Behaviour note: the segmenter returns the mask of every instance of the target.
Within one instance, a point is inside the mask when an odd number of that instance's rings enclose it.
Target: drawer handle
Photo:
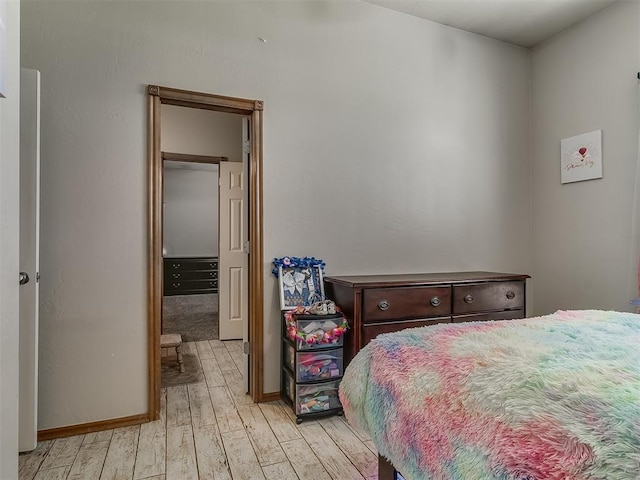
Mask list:
[[[385,311],[389,309],[390,305],[390,303],[386,300],[382,300],[377,305],[380,310]]]
[[[181,274],[179,273],[174,273],[172,274],[173,278],[180,278]]]
[[[471,295],[466,295],[464,298],[465,303],[469,304],[473,303],[474,299],[475,298]]]
[[[175,263],[172,265],[174,269],[176,269],[180,267],[181,265],[179,263]]]
[[[440,297],[435,296],[430,300],[430,304],[434,307],[438,307],[441,303],[441,300],[438,298]]]
[[[172,285],[174,288],[180,287],[181,283],[180,285],[180,282],[173,282]]]
[[[515,298],[515,293],[513,291],[509,291],[507,292],[506,293],[506,298],[510,300]]]

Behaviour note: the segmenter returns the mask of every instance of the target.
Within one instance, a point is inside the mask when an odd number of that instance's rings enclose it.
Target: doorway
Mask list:
[[[248,231],[246,224],[247,191],[239,174],[241,196],[235,209],[241,218],[237,225],[229,221],[227,203],[219,203],[219,195],[225,201],[227,189],[223,188],[222,182],[229,167],[242,173],[243,163],[249,163],[243,152],[243,127],[249,118],[236,114],[162,104],[161,109],[161,144],[163,163],[163,293],[161,334],[180,334],[183,342],[193,342],[215,340],[242,340],[247,311],[247,277],[246,258],[241,241]],[[231,303],[229,291],[229,277],[219,278],[219,272],[230,272],[230,254],[239,254],[239,290],[246,293]],[[229,238],[241,238],[233,252],[228,248]],[[239,229],[230,236],[232,227]],[[163,355],[162,362],[168,360]]]
[[[262,192],[262,118],[263,105],[261,101],[242,99],[150,85],[148,89],[148,109],[149,117],[148,140],[149,163],[148,167],[148,263],[149,267],[148,291],[149,412],[152,420],[158,418],[160,409],[160,325],[162,309],[162,264],[163,258],[162,211],[164,172],[161,148],[161,105],[170,105],[237,114],[248,118],[251,135],[247,147],[248,159],[243,182],[248,190],[248,204],[246,209],[248,245],[243,246],[247,254],[248,293],[247,297],[248,317],[244,350],[248,364],[248,392],[255,403],[263,400],[263,373],[262,369],[263,331]]]

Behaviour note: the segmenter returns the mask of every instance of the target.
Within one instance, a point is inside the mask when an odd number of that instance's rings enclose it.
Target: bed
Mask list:
[[[550,315],[519,320],[436,325],[380,335],[357,354],[346,369],[339,392],[347,420],[354,426],[370,435],[382,459],[379,479],[402,478],[409,480],[452,479],[468,480],[511,479],[526,480],[595,479],[638,480],[640,476],[640,314],[584,310],[580,311],[559,311]],[[385,458],[395,467],[386,467]]]

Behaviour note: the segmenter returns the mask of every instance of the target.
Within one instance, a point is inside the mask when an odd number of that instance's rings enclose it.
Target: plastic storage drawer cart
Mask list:
[[[306,418],[332,414],[342,414],[342,407],[338,398],[338,387],[344,371],[343,338],[341,327],[345,319],[341,313],[328,315],[289,314],[289,321],[283,316],[282,363],[282,378],[281,392],[283,399],[291,405],[299,423]]]

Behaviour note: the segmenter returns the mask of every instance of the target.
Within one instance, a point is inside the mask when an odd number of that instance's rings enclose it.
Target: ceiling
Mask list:
[[[370,3],[460,29],[526,47],[531,47],[580,21],[617,0],[363,0]]]

